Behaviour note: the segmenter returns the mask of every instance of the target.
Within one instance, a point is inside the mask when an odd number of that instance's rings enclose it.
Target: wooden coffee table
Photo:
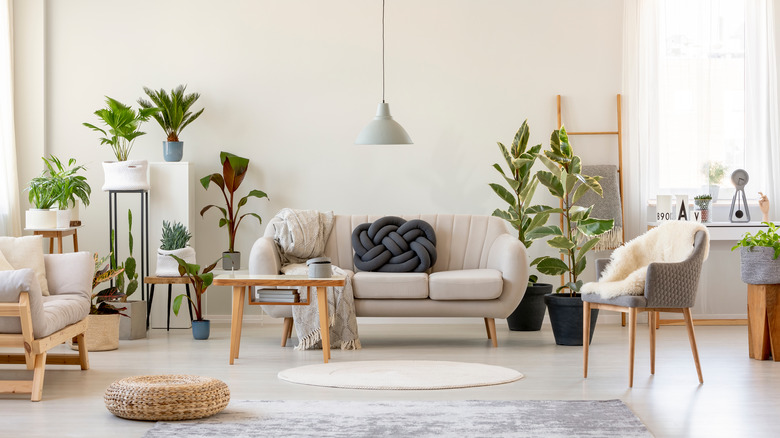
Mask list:
[[[311,288],[316,287],[318,304],[324,363],[328,363],[330,356],[330,347],[327,296],[327,287],[344,287],[346,278],[342,276],[327,278],[310,278],[306,276],[282,275],[245,275],[223,274],[215,277],[212,285],[221,286],[233,286],[231,323],[230,364],[234,364],[234,359],[238,358],[239,354],[243,317],[244,302],[247,296],[247,288],[256,286],[267,287],[283,286],[294,287],[309,287],[305,301],[295,303],[283,302],[253,302],[249,304],[262,305],[310,305]]]

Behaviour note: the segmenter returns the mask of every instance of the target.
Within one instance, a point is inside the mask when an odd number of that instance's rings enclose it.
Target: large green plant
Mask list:
[[[186,276],[193,288],[195,293],[195,300],[184,294],[181,294],[175,297],[172,308],[176,316],[178,315],[182,302],[184,298],[188,299],[193,305],[195,313],[195,319],[199,321],[203,320],[202,305],[202,296],[213,281],[213,275],[212,271],[221,258],[216,260],[215,262],[208,266],[200,273],[200,265],[188,263],[175,255],[170,256],[175,259],[179,265],[179,272],[181,276]]]
[[[151,102],[142,98],[138,100],[140,106],[145,109],[160,108],[159,112],[152,115],[166,133],[168,142],[178,142],[180,134],[186,126],[195,120],[203,113],[204,108],[193,114],[189,109],[197,100],[201,96],[197,93],[185,94],[186,85],[179,85],[169,93],[162,89],[157,91],[144,86],[144,91],[151,101]]]
[[[732,248],[732,251],[738,248],[743,247],[747,248],[751,250],[755,247],[768,247],[774,249],[773,259],[777,259],[780,254],[780,231],[774,223],[770,222],[763,222],[761,223],[767,225],[768,229],[759,231],[754,234],[747,232],[743,235],[742,239]]]
[[[249,197],[268,198],[265,192],[258,190],[251,190],[249,194],[243,197],[238,201],[234,200],[235,193],[244,179],[248,170],[249,159],[222,151],[220,155],[220,161],[222,165],[222,174],[214,173],[200,179],[202,186],[207,190],[212,182],[220,188],[225,201],[226,206],[208,205],[200,211],[201,217],[211,208],[217,208],[223,214],[219,221],[219,227],[227,227],[229,242],[228,252],[234,252],[236,233],[244,217],[249,216],[255,217],[262,224],[262,218],[257,213],[246,213],[239,216],[240,210],[248,201]]]
[[[536,237],[529,233],[545,224],[549,218],[551,207],[538,205],[530,206],[531,202],[538,184],[538,180],[532,169],[542,147],[541,143],[528,148],[529,128],[526,119],[515,134],[510,149],[500,142],[496,142],[506,162],[507,172],[497,163],[492,166],[501,174],[509,188],[499,184],[493,183],[489,184],[495,193],[509,205],[506,210],[496,209],[492,215],[507,220],[517,231],[519,240],[528,248]],[[536,283],[537,275],[530,275],[528,283]]]
[[[86,122],[83,125],[105,135],[100,139],[101,145],[106,144],[111,147],[118,161],[126,161],[136,138],[146,133],[139,130],[141,123],[147,121],[150,117],[159,112],[159,108],[141,108],[137,111],[106,95],[106,107],[93,112],[103,124],[107,126],[108,131]]]
[[[31,205],[36,209],[42,209],[47,210],[53,207],[57,202],[58,196],[53,179],[44,172],[40,175],[32,179],[25,189],[28,193],[28,199]]]
[[[550,247],[557,249],[563,258],[546,256],[535,259],[532,263],[541,273],[554,276],[568,274],[568,280],[564,285],[557,288],[556,293],[568,288],[571,294],[578,293],[583,283],[579,278],[586,266],[586,254],[601,239],[597,236],[613,228],[614,219],[599,219],[590,217],[593,206],[587,207],[574,205],[587,191],[593,191],[603,197],[603,191],[599,182],[601,176],[589,176],[581,174],[582,166],[580,156],[575,156],[564,127],[551,133],[550,150],[545,150],[543,155],[539,155],[539,159],[550,171],[537,171],[537,177],[553,196],[560,200],[561,208],[547,210],[548,213],[561,213],[564,227],[556,225],[541,226],[527,234],[532,238],[550,237],[547,242]]]
[[[61,160],[54,155],[50,155],[49,159],[42,157],[46,167],[43,173],[50,177],[58,206],[62,210],[75,206],[76,200],[80,200],[87,207],[90,202],[91,188],[88,183],[85,176],[76,174],[80,171],[87,169],[82,165],[76,165],[76,161],[73,157],[68,160],[67,166],[63,164]]]

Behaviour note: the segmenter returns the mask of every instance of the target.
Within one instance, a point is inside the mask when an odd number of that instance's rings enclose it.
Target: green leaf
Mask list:
[[[558,258],[551,257],[547,257],[536,265],[536,269],[541,273],[547,275],[551,275],[555,276],[564,274],[564,273],[568,272],[568,267],[563,261]]]
[[[582,168],[581,161],[580,157],[576,155],[572,157],[571,163],[569,169],[570,173],[575,174],[580,174]]]
[[[534,205],[525,209],[527,214],[550,213],[550,214],[557,213],[561,213],[564,211],[561,209],[556,207],[556,208],[551,207],[542,205]]]
[[[614,219],[602,219],[590,218],[582,221],[578,222],[578,227],[581,232],[586,235],[591,236],[597,236],[603,233],[612,229],[614,224]]]
[[[562,232],[559,226],[555,225],[545,226],[539,227],[533,230],[526,234],[526,237],[530,239],[536,239],[548,236],[561,236]]]
[[[502,176],[506,177],[506,175],[503,169],[496,163],[494,163],[493,166]]]
[[[557,236],[547,241],[548,245],[554,248],[560,249],[571,250],[576,246],[574,242],[571,241],[567,238],[563,236]]]
[[[135,278],[137,274],[136,273],[136,260],[132,257],[128,257],[125,262],[123,266],[124,266],[125,273],[129,280],[130,279]]]
[[[570,220],[573,222],[578,222],[584,220],[588,218],[594,206],[587,207],[579,206],[574,206],[570,208],[569,213]]]
[[[137,280],[134,279],[128,283],[127,286],[125,293],[128,296],[132,295],[137,289],[139,284]]]
[[[578,259],[575,264],[575,268],[574,270],[575,276],[579,276],[584,270],[586,266],[586,261],[587,261],[585,257]]]
[[[602,178],[599,176],[593,177],[589,176],[585,176],[577,173],[576,177],[583,183],[600,196],[603,197],[603,189],[598,181]]]
[[[513,164],[513,158],[510,154],[506,147],[500,142],[497,142],[498,145],[502,154],[503,155],[511,173],[514,174],[515,170],[516,170]]]
[[[559,179],[550,172],[542,171],[538,171],[536,175],[541,184],[548,188],[548,191],[554,196],[560,198],[564,196],[563,188]]]
[[[503,186],[493,183],[488,184],[498,196],[503,200],[510,205],[516,205],[516,199],[514,195],[510,192]]]
[[[560,150],[562,155],[567,158],[571,158],[573,154],[572,148],[569,143],[569,139],[565,127],[561,126],[561,127],[558,133],[558,137],[560,141]]]
[[[573,195],[572,198],[572,203],[574,204],[576,203],[581,199],[584,194],[591,190],[592,189],[588,186],[584,184],[580,184],[575,190]]]
[[[576,262],[585,257],[588,251],[589,251],[600,241],[600,237],[594,237],[584,243],[579,250],[576,258]]]
[[[535,214],[527,227],[527,231],[531,231],[547,223],[550,215],[546,213]]]
[[[512,156],[518,156],[524,152],[526,148],[528,142],[529,136],[529,128],[526,119],[518,130],[513,140],[512,147]]]
[[[539,155],[538,157],[539,161],[543,163],[556,177],[560,177],[560,173],[561,171],[560,166],[551,160],[545,155]]]
[[[498,217],[510,222],[515,219],[509,212],[503,210],[497,209],[495,209],[492,214],[492,216]]]
[[[176,296],[173,301],[172,307],[174,314],[178,316],[179,311],[181,307],[183,298],[187,298],[185,294],[181,294],[177,296]]]
[[[535,266],[543,260],[549,257],[550,256],[542,256],[534,259],[529,265],[530,266]]]

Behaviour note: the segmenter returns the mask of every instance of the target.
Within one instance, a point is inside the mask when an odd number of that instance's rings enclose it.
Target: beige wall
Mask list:
[[[241,192],[257,187],[267,192],[272,200],[248,204],[267,221],[282,207],[330,210],[345,214],[430,212],[488,214],[501,204],[486,184],[499,181],[490,165],[500,159],[495,141],[509,142],[524,118],[529,118],[533,142],[546,142],[556,122],[554,95],[565,94],[566,124],[573,129],[615,129],[614,97],[621,87],[622,3],[618,0],[499,1],[397,0],[387,3],[387,99],[397,120],[409,131],[415,146],[353,146],[358,131],[370,120],[381,97],[380,0],[276,1],[137,0],[132,2],[23,0],[15,2],[18,131],[21,187],[40,169],[39,158],[45,151],[86,164],[93,189],[92,205],[83,212],[82,248],[103,253],[107,252],[107,195],[99,190],[103,180],[100,161],[113,159],[109,148],[99,146],[96,135],[81,125],[102,105],[105,94],[129,104],[142,95],[142,86],[170,88],[182,82],[203,95],[198,103],[207,109],[202,117],[184,131],[185,159],[194,163],[197,176],[217,171],[220,149],[251,158],[251,168]],[[226,246],[226,237],[213,215],[195,223],[199,261],[213,260]],[[162,162],[162,131],[156,123],[147,124],[130,157]],[[586,162],[615,162],[613,140],[577,139],[575,146]],[[264,228],[249,221],[241,228],[238,247],[246,260],[252,243]],[[213,290],[207,312],[214,317],[230,313],[228,290]],[[196,209],[219,200],[216,191],[196,190]],[[544,245],[534,245],[532,256],[542,252]]]

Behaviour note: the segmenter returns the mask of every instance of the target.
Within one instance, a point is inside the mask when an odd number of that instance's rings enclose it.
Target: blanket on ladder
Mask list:
[[[610,261],[598,282],[587,283],[581,287],[581,293],[595,293],[604,298],[611,298],[623,295],[643,295],[648,264],[655,262],[679,262],[684,260],[692,253],[695,234],[699,231],[708,232],[706,226],[699,223],[684,221],[668,221],[614,250],[611,256]],[[708,248],[705,248],[705,261],[708,253]]]
[[[275,215],[284,221],[274,227],[274,239],[279,247],[283,262],[282,273],[286,275],[308,275],[308,269],[304,263],[306,259],[322,256],[333,224],[333,212],[324,213],[312,210],[295,210],[286,208]],[[350,273],[332,265],[332,274],[346,277],[345,287],[328,287],[327,297],[329,315],[331,348],[340,348],[344,350],[361,348],[358,332]],[[322,348],[318,306],[315,304],[306,306],[292,306],[294,324],[299,343],[294,349],[299,350]],[[302,299],[307,295],[307,287],[303,287],[298,290]],[[317,299],[313,294],[309,302],[316,303]],[[316,289],[312,287],[312,292],[316,295]]]

